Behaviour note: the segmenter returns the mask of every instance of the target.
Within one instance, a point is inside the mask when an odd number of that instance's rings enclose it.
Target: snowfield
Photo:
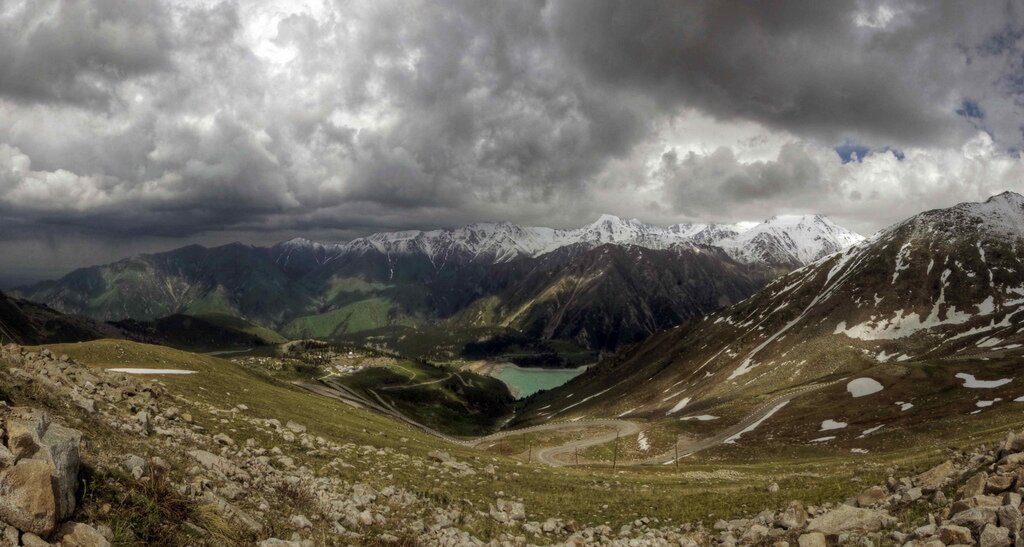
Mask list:
[[[680,420],[685,421],[697,420],[698,421],[709,421],[718,419],[718,416],[708,415],[696,415],[692,416],[681,417]]]
[[[842,429],[847,427],[848,423],[836,421],[831,419],[827,419],[821,423],[821,427],[820,431],[826,431],[831,430]]]
[[[857,398],[873,394],[883,390],[883,386],[877,381],[871,378],[860,378],[850,381],[847,385],[847,390],[855,398]]]
[[[992,389],[1009,383],[1013,380],[1007,378],[996,380],[990,380],[988,381],[976,379],[973,375],[965,373],[958,373],[955,377],[964,380],[963,386],[967,388],[978,389]]]

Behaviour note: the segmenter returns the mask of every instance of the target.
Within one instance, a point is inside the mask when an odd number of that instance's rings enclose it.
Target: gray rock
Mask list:
[[[970,545],[974,543],[971,531],[968,527],[950,524],[942,526],[938,529],[938,539],[947,545]]]
[[[979,542],[979,547],[1008,547],[1011,543],[1009,535],[1009,531],[1005,528],[996,526],[992,524],[987,524],[980,535]]]
[[[799,547],[828,547],[825,534],[818,532],[811,532],[799,536],[798,541]]]
[[[952,516],[949,521],[952,524],[980,531],[988,524],[995,524],[997,521],[997,516],[996,509],[991,507],[976,507],[959,512]]]
[[[883,511],[854,507],[846,505],[841,505],[835,509],[811,520],[806,528],[811,531],[819,531],[829,535],[837,535],[844,532],[876,532],[894,523],[895,519]]]
[[[110,547],[111,543],[96,529],[86,524],[73,522],[66,522],[60,526],[56,535],[60,542],[61,547]]]
[[[952,462],[948,460],[920,474],[914,478],[914,483],[919,487],[923,489],[934,489],[940,487],[951,477],[956,473],[956,469]]]
[[[856,502],[859,507],[873,507],[883,502],[887,498],[888,494],[885,489],[878,486],[873,486],[868,488],[859,494],[856,499]]]
[[[312,528],[313,524],[305,515],[298,514],[292,516],[289,520],[289,524],[296,528],[301,529],[305,529]]]
[[[790,529],[797,529],[802,528],[807,521],[808,515],[801,502],[794,500],[789,504],[785,510],[781,512],[775,520],[775,524],[781,528]]]

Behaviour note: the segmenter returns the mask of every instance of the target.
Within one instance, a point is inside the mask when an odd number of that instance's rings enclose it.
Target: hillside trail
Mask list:
[[[535,460],[543,464],[554,467],[563,467],[577,465],[567,459],[588,448],[614,441],[618,438],[639,434],[644,428],[644,423],[616,418],[577,419],[569,421],[553,422],[504,431],[470,439],[453,437],[422,424],[404,415],[374,393],[376,401],[370,400],[336,382],[322,381],[318,383],[296,381],[292,384],[320,395],[336,399],[361,408],[367,408],[392,417],[434,436],[452,443],[474,448],[508,438],[531,433],[570,431],[598,429],[602,431],[555,446],[541,447],[532,453]],[[765,418],[777,407],[803,394],[833,385],[846,379],[842,378],[830,382],[807,385],[770,399],[760,405],[740,421],[723,429],[711,436],[700,439],[692,439],[679,435],[676,440],[678,446],[651,457],[617,462],[617,466],[662,465],[674,463],[677,457],[681,459],[703,450],[718,446]],[[581,466],[600,462],[580,461]]]

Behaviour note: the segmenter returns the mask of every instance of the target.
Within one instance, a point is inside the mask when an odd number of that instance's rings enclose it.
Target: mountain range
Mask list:
[[[449,347],[447,357],[457,357],[466,343],[497,334],[521,336],[534,340],[562,340],[584,350],[612,350],[641,340],[659,330],[745,299],[775,276],[841,250],[864,238],[817,215],[773,217],[757,225],[678,224],[665,228],[603,214],[595,223],[569,230],[521,226],[509,223],[477,224],[455,229],[379,233],[341,244],[295,239],[266,248],[237,244],[208,248],[194,245],[167,252],[133,257],[110,264],[79,269],[59,279],[20,289],[18,295],[68,313],[85,315],[100,320],[152,320],[175,314],[232,314],[289,336],[361,341],[388,346],[399,340],[433,338],[439,321],[446,330],[464,334]]]
[[[927,426],[939,416],[951,420],[974,415],[994,406],[1024,400],[1024,389],[1016,379],[1024,349],[1024,275],[1020,253],[1024,251],[1024,196],[1007,192],[984,201],[924,212],[879,232],[863,242],[777,278],[748,299],[659,334],[604,361],[570,383],[534,398],[521,419],[540,421],[556,418],[637,416],[679,424],[678,418],[727,416],[789,394],[805,392],[801,404],[782,408],[772,420],[797,423],[789,433],[805,441],[820,439],[856,446],[858,435],[878,424],[894,427]],[[843,430],[826,436],[819,432],[833,422],[844,424]]]

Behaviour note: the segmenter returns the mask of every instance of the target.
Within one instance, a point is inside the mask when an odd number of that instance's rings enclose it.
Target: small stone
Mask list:
[[[57,538],[59,538],[61,547],[110,547],[111,543],[96,529],[86,524],[71,522],[66,522],[59,527],[57,534]]]
[[[779,514],[775,521],[779,527],[787,529],[797,529],[802,528],[808,518],[807,512],[800,501],[795,500],[790,502],[786,509]]]
[[[50,543],[46,541],[36,534],[31,532],[24,532],[21,537],[21,545],[25,547],[51,547]]]
[[[825,535],[820,532],[811,532],[799,536],[798,541],[799,547],[828,547]]]
[[[301,529],[305,529],[312,528],[312,523],[306,516],[299,514],[292,516],[289,520],[289,522],[293,527]]]
[[[943,526],[938,529],[938,539],[947,545],[956,545],[958,544],[969,545],[974,543],[970,529],[963,526],[949,524]]]
[[[887,492],[882,488],[878,486],[871,486],[856,497],[856,502],[859,507],[873,507],[883,502],[888,496]]]

